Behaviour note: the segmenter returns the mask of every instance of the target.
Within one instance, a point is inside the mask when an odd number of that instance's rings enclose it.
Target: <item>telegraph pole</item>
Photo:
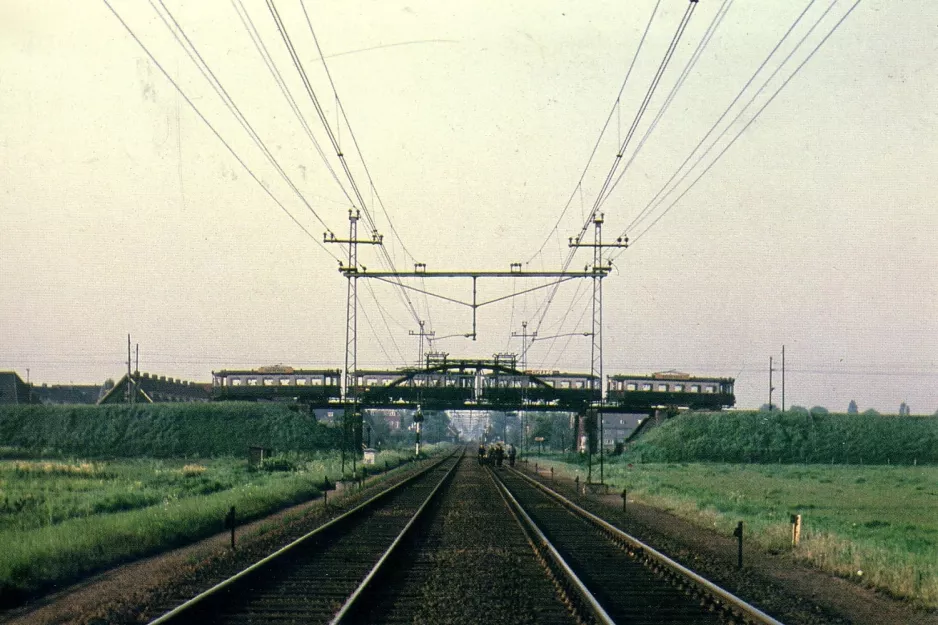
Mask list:
[[[136,401],[136,393],[135,384],[132,375],[131,367],[132,363],[131,358],[131,336],[128,332],[127,339],[127,402],[134,405]]]
[[[590,244],[582,242],[580,237],[569,239],[569,248],[593,248],[593,262],[591,270],[593,282],[592,315],[592,336],[590,381],[594,396],[600,407],[596,412],[600,428],[600,483],[604,483],[603,417],[601,407],[604,394],[602,340],[602,279],[611,271],[611,266],[603,263],[602,254],[603,248],[628,248],[628,238],[619,237],[612,243],[602,243],[602,227],[604,220],[604,215],[600,213],[593,216],[594,232],[594,241]],[[591,445],[592,431],[587,435],[588,457],[588,471],[587,482],[591,481]]]
[[[357,375],[357,310],[358,306],[357,289],[357,279],[360,271],[357,259],[359,244],[382,245],[383,237],[374,230],[371,239],[358,239],[358,221],[360,217],[360,209],[349,209],[349,238],[345,240],[337,238],[331,233],[324,233],[323,238],[324,243],[348,244],[347,264],[344,266],[340,263],[339,271],[345,275],[348,281],[347,292],[347,308],[346,343],[344,373],[344,403],[342,461],[342,471],[344,472],[346,448],[348,444],[349,429],[353,427],[353,434],[359,431],[360,423],[356,425],[351,424],[353,415],[357,414],[357,395],[356,391]],[[356,454],[352,454],[353,469],[354,471]],[[358,439],[353,435],[353,442]]]
[[[771,355],[769,358],[769,399],[768,401],[769,411],[772,411],[773,408],[772,399],[774,389],[773,382],[773,358]]]
[[[782,349],[782,372],[781,395],[781,409],[783,413],[785,410],[785,351],[785,347],[783,344]]]

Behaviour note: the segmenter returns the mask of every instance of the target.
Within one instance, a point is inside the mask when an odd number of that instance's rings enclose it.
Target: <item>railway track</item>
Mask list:
[[[438,462],[416,475],[374,497],[153,621],[151,625],[182,624],[328,623],[390,547],[452,475],[461,455],[455,454]]]
[[[578,506],[573,502],[518,471],[505,469],[492,471],[519,514],[537,528],[543,547],[564,562],[561,566],[574,572],[605,612],[610,622],[643,624],[690,623],[781,625],[778,621]]]
[[[527,477],[513,470],[484,467],[462,456],[452,456],[371,499],[154,621],[151,625],[190,623],[234,624],[263,623],[545,623],[555,625],[574,623],[647,623],[780,624]]]

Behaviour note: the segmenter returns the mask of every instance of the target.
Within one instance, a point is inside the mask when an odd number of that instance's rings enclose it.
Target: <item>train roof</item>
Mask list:
[[[341,374],[341,369],[295,369],[291,367],[263,367],[256,369],[238,369],[213,371],[213,376],[237,375],[311,375],[326,374],[330,375]]]
[[[609,379],[620,380],[662,381],[663,380],[688,381],[705,382],[703,381],[724,382],[735,382],[734,378],[711,376],[698,376],[687,374],[680,374],[681,377],[673,376],[668,371],[668,375],[663,375],[659,373],[634,375],[632,374],[617,374],[608,376]]]

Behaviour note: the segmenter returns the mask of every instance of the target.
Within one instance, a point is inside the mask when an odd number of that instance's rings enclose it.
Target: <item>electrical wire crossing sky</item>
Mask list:
[[[210,2],[104,0],[79,5],[11,0],[0,6],[0,368],[26,372],[38,383],[100,383],[123,373],[127,332],[140,344],[140,369],[185,379],[206,381],[214,369],[276,365],[342,368],[345,355],[349,216],[356,213],[359,240],[356,262],[363,272],[464,271],[582,272],[593,266],[593,223],[602,218],[604,243],[628,240],[628,247],[603,249],[603,367],[606,374],[672,370],[735,377],[738,406],[754,408],[768,402],[768,361],[786,349],[786,403],[844,411],[849,402],[891,414],[905,401],[917,415],[938,411],[938,270],[932,232],[938,231],[938,109],[938,27],[925,0],[802,0],[768,6],[731,0],[606,2],[466,3],[464,7],[430,2]],[[520,279],[479,280],[474,327],[470,279],[358,280],[358,367],[393,368],[416,363],[420,348],[472,359],[522,351],[530,369],[588,372],[591,366],[591,280]]]

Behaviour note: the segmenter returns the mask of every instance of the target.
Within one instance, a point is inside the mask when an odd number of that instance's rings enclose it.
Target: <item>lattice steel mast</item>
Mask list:
[[[358,244],[382,245],[383,236],[373,229],[371,239],[358,239],[358,221],[360,217],[360,209],[349,209],[349,238],[345,240],[337,238],[331,233],[324,233],[323,238],[325,243],[348,244],[347,265],[340,265],[339,269],[348,279],[347,296],[346,344],[342,394],[344,402],[342,458],[342,470],[344,471],[346,449],[349,445],[349,435],[352,434],[352,447],[357,446],[360,438],[361,422],[360,416],[357,423],[353,423],[354,416],[359,414],[356,389],[357,371],[357,311],[358,307],[357,280],[359,275],[358,254]],[[355,470],[356,453],[352,453],[353,470]]]
[[[602,311],[602,280],[611,270],[611,265],[603,261],[602,252],[604,248],[626,248],[628,244],[628,237],[620,237],[611,243],[602,243],[602,227],[604,220],[604,215],[600,213],[594,216],[594,243],[583,243],[579,237],[575,240],[571,237],[569,241],[569,248],[593,248],[593,262],[590,270],[593,281],[592,314],[592,337],[590,379],[591,388],[594,392],[594,399],[600,407],[604,399],[603,370]],[[600,456],[600,483],[604,482],[604,458],[603,447],[604,427],[601,409],[596,411],[600,432],[599,444]],[[595,427],[591,420],[587,420],[588,428],[587,436],[588,470],[587,482],[591,482],[592,472],[591,462],[593,431]]]

